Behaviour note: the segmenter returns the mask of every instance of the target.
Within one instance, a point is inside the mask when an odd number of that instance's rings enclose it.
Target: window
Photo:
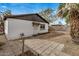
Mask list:
[[[45,25],[43,24],[40,25],[40,30],[44,30],[45,29]]]

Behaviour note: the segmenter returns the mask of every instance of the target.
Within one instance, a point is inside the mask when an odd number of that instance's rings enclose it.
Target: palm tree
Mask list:
[[[59,6],[57,16],[63,18],[65,18],[67,22],[71,23],[70,24],[70,28],[72,28],[70,30],[70,34],[72,38],[73,41],[77,43],[79,43],[79,4],[75,3],[63,3],[59,4]]]

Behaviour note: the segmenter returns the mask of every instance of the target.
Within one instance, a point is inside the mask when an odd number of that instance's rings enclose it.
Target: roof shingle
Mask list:
[[[50,23],[47,21],[42,17],[38,14],[24,14],[22,15],[17,15],[7,16],[4,18],[12,18],[24,20],[35,21],[39,22]]]

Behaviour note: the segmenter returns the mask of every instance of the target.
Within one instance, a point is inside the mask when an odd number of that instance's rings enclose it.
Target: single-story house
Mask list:
[[[45,33],[48,32],[48,26],[49,22],[47,21],[38,14],[24,14],[22,15],[14,15],[5,17],[4,26],[5,24],[4,29],[5,27],[5,33],[6,37],[8,40],[12,40],[20,38],[20,34],[23,33],[24,33],[24,37],[26,37],[39,34],[41,33]]]

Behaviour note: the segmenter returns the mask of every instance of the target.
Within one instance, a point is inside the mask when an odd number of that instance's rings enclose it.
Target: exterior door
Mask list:
[[[33,35],[37,35],[39,32],[39,25],[34,25],[33,28]]]

